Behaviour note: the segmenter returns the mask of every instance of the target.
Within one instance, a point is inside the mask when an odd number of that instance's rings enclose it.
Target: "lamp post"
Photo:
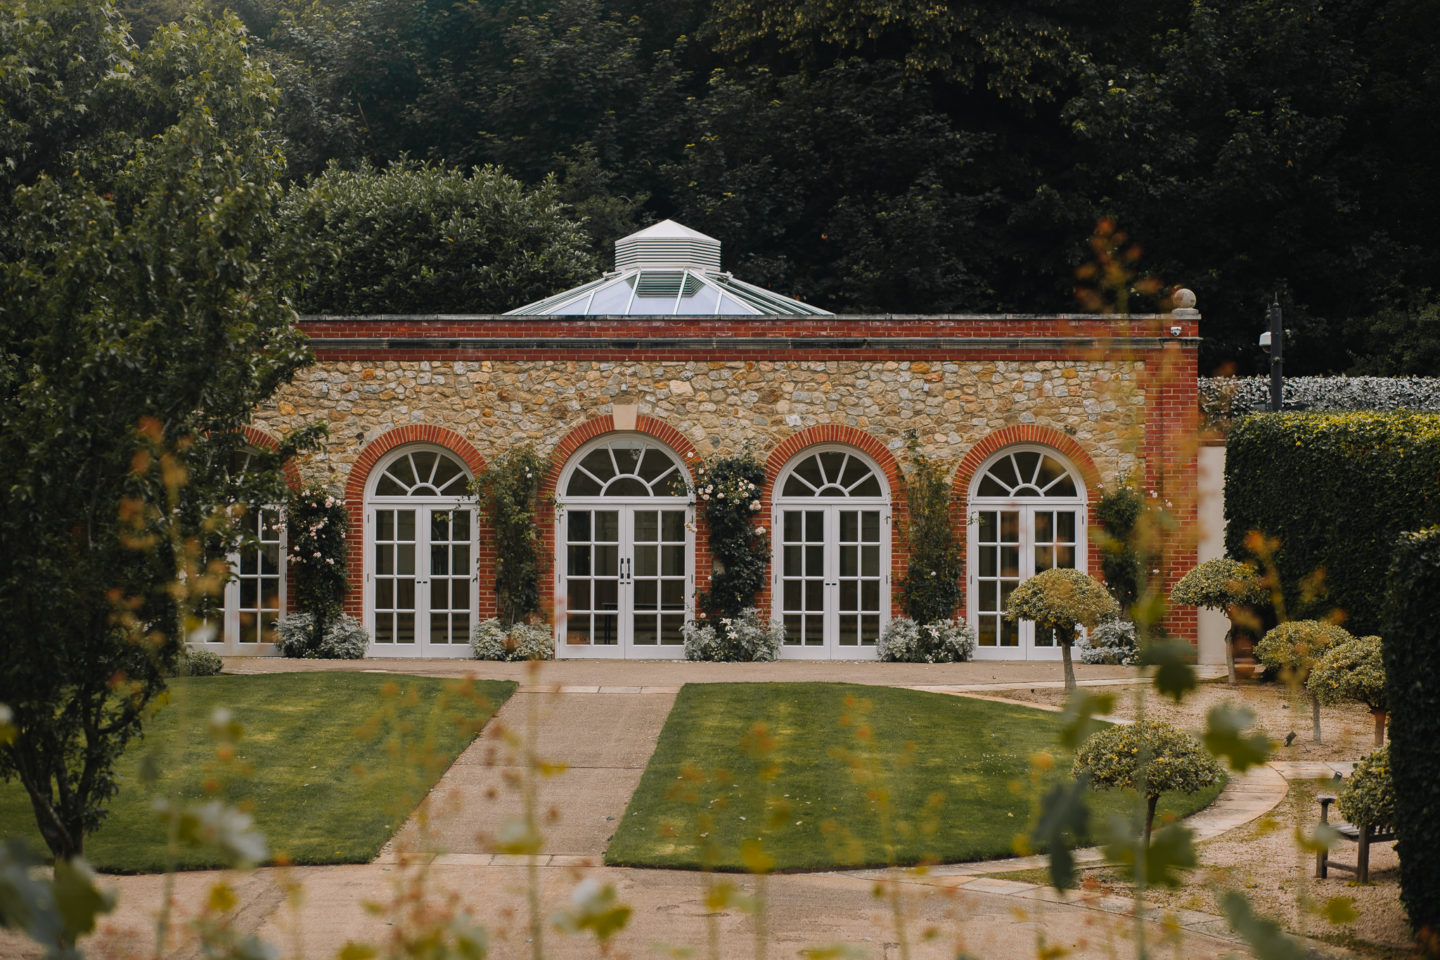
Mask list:
[[[1282,410],[1284,333],[1281,309],[1277,295],[1267,311],[1268,330],[1261,335],[1259,343],[1261,347],[1270,354],[1270,408],[1273,413]]]

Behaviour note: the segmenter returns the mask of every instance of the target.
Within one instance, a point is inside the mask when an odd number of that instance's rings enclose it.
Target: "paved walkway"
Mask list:
[[[394,932],[385,915],[366,910],[366,902],[390,902],[422,868],[431,902],[451,896],[469,904],[493,935],[492,957],[528,956],[525,912],[526,858],[491,854],[502,822],[516,810],[519,768],[501,733],[529,731],[539,757],[567,766],[564,774],[542,781],[545,843],[536,874],[548,911],[561,906],[584,877],[613,884],[635,915],[613,945],[620,956],[662,956],[676,947],[703,948],[708,923],[717,924],[723,957],[755,956],[753,919],[736,910],[714,917],[703,904],[702,877],[689,872],[603,868],[600,857],[647,761],[680,684],[693,681],[836,680],[995,696],[1003,689],[1060,686],[1058,664],[802,664],[550,663],[536,675],[523,665],[422,661],[365,662],[348,668],[435,675],[478,675],[521,680],[522,687],[433,790],[425,824],[413,818],[371,865],[256,871],[239,880],[241,924],[294,956],[327,957],[349,940],[379,940]],[[989,958],[1034,957],[1042,941],[1081,956],[1108,956],[1134,933],[1129,900],[1060,895],[1044,886],[981,876],[1040,865],[1039,857],[940,867],[902,875],[907,933],[915,958],[952,957],[961,951]],[[767,942],[773,956],[793,957],[803,947],[840,942],[859,944],[874,959],[899,956],[893,913],[875,891],[883,871],[843,871],[769,877]],[[1287,776],[1315,774],[1276,764],[1233,778],[1217,803],[1191,820],[1202,840],[1251,821],[1284,799]],[[96,943],[95,956],[123,956],[126,944],[144,943],[145,918],[162,895],[159,877],[120,878],[122,913]],[[1211,915],[1187,913],[1169,918],[1182,956],[1216,959],[1237,950],[1224,922]],[[344,668],[331,661],[228,660],[230,672]],[[545,945],[546,958],[595,957],[594,941],[550,933]],[[176,903],[199,903],[216,875],[194,872],[177,878]],[[1080,667],[1081,683],[1139,682],[1133,669]],[[291,905],[284,891],[293,880],[303,885],[303,898]],[[416,859],[405,852],[421,847],[444,852]],[[1149,933],[1159,943],[1163,924],[1158,915]],[[1099,860],[1094,850],[1079,852],[1082,863]],[[753,878],[737,878],[740,888],[753,886]],[[126,928],[143,931],[130,940]]]

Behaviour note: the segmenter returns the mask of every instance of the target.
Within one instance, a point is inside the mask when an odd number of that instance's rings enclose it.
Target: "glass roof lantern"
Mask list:
[[[830,312],[741,281],[721,271],[720,241],[668,219],[616,241],[615,271],[599,279],[508,312],[507,316],[609,315],[674,316],[762,315],[767,316],[826,315]]]

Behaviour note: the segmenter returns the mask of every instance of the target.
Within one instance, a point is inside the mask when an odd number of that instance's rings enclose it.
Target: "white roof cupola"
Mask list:
[[[615,271],[593,281],[507,312],[508,316],[829,316],[830,312],[740,280],[721,270],[720,241],[668,219],[616,241]]]

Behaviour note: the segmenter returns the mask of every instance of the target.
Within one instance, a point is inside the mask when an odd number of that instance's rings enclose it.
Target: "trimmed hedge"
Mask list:
[[[1377,633],[1394,546],[1398,533],[1440,522],[1440,414],[1409,412],[1325,414],[1282,413],[1249,417],[1237,424],[1227,443],[1225,494],[1228,555],[1265,568],[1265,559],[1247,547],[1247,537],[1253,530],[1280,541],[1272,559],[1279,573],[1288,619],[1324,619],[1337,608],[1346,614],[1345,626],[1355,635]],[[1317,582],[1315,572],[1323,570],[1323,582]]]
[[[1419,410],[1440,411],[1440,378],[1422,377],[1291,377],[1285,379],[1282,391],[1282,410],[1338,411]],[[1198,393],[1201,410],[1208,423],[1223,426],[1244,415],[1269,411],[1269,376],[1244,377],[1198,378]]]
[[[1432,527],[1421,532],[1404,534],[1397,540],[1384,614],[1383,651],[1388,701],[1392,709],[1390,732],[1390,770],[1393,783],[1400,872],[1401,898],[1414,928],[1440,932],[1440,620],[1436,613],[1436,597],[1440,595],[1440,528]]]

